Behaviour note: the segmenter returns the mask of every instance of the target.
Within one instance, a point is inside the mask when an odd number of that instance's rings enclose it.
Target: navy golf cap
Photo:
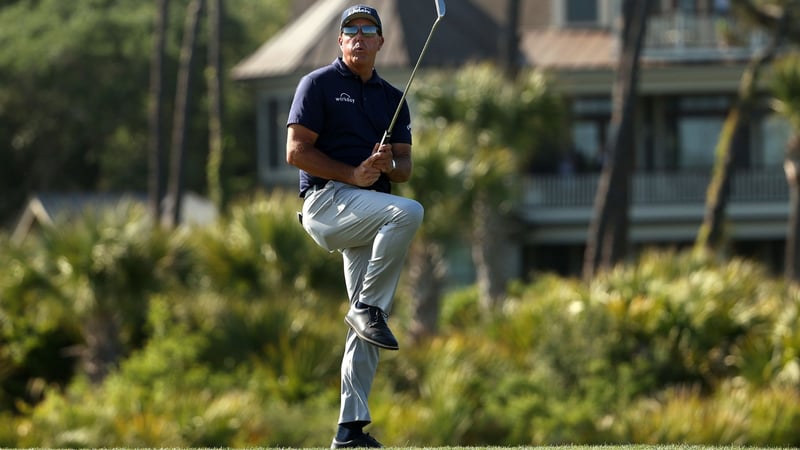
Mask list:
[[[358,18],[364,18],[373,22],[378,28],[379,33],[382,33],[382,24],[379,16],[377,10],[367,5],[359,4],[360,5],[355,5],[348,8],[342,13],[342,18],[340,28],[345,26],[351,21]]]

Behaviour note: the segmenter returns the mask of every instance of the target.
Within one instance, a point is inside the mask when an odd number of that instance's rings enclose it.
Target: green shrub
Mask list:
[[[480,322],[481,314],[479,303],[479,296],[477,287],[475,285],[455,290],[447,295],[442,302],[440,314],[440,328],[446,330],[455,328],[458,329],[467,329]]]
[[[680,442],[688,444],[768,446],[785,446],[796,447],[800,442],[800,430],[797,426],[800,415],[800,392],[795,388],[753,388],[735,379],[724,383],[711,395],[706,395],[699,389],[688,386],[670,388],[653,398],[642,399],[621,414],[620,423],[616,425],[622,438],[634,442],[654,444]]]
[[[0,420],[0,445],[11,447],[188,447],[327,446],[335,430],[339,399],[339,367],[346,328],[341,319],[346,307],[340,257],[317,248],[295,221],[296,202],[278,194],[235,207],[228,218],[210,227],[164,233],[147,228],[133,210],[126,218],[71,225],[0,253],[0,296],[0,403],[15,408]],[[370,401],[375,422],[371,429],[385,441],[418,445],[544,445],[570,443],[721,443],[763,445],[798,445],[797,427],[800,386],[799,288],[771,278],[763,268],[746,260],[719,260],[694,252],[645,252],[636,263],[621,266],[589,283],[542,274],[533,282],[513,284],[501,309],[488,314],[480,310],[475,285],[451,293],[442,301],[441,334],[410,345],[397,353],[385,352]],[[100,382],[64,363],[63,348],[86,343],[85,320],[92,317],[113,317],[133,309],[117,332],[126,351]],[[403,338],[402,313],[393,322]]]
[[[258,197],[232,206],[229,216],[210,227],[200,230],[193,235],[191,245],[196,249],[202,270],[214,290],[237,296],[256,297],[275,292],[288,292],[302,291],[307,294],[317,291],[346,297],[341,276],[341,259],[336,255],[332,255],[318,247],[299,224],[296,213],[298,203],[296,194],[277,192],[268,197]]]
[[[43,401],[33,409],[18,442],[30,446],[63,447],[162,447],[291,446],[322,445],[318,435],[307,434],[315,426],[328,439],[332,434],[331,421],[336,415],[338,396],[330,396],[331,386],[325,386],[319,395],[290,402],[282,399],[283,390],[275,385],[286,383],[304,386],[318,373],[301,371],[290,373],[259,361],[237,360],[224,370],[212,368],[202,362],[201,355],[206,353],[210,344],[208,336],[199,333],[181,332],[181,326],[175,326],[168,334],[153,340],[141,350],[134,353],[98,388],[78,378],[64,393],[52,389]],[[326,421],[303,421],[312,409],[320,416],[324,413]],[[334,380],[335,376],[326,374],[316,381]],[[320,357],[308,355],[317,365]],[[299,345],[300,350],[308,349],[306,345]],[[293,379],[299,376],[304,377],[298,382]]]
[[[754,444],[794,439],[785,424],[794,419],[793,407],[784,416],[757,409],[768,401],[719,408],[720,402],[730,390],[720,386],[736,379],[755,395],[770,398],[771,389],[784,389],[790,402],[798,394],[797,297],[794,288],[769,278],[763,268],[745,260],[717,261],[699,253],[649,252],[635,264],[623,266],[586,286],[578,281],[542,274],[533,284],[512,286],[509,300],[494,315],[478,314],[477,297],[470,288],[449,295],[443,306],[444,335],[388,362],[391,389],[379,391],[378,404],[388,403],[379,422],[406,424],[402,430],[383,425],[379,430],[400,442],[482,444],[506,445],[617,442],[740,442],[735,439],[725,441],[727,418],[714,416],[715,408],[748,416],[749,434],[742,438]],[[675,414],[650,420],[644,413],[627,418],[626,412],[659,403],[664,392],[693,392],[669,404]],[[703,427],[681,428],[680,422],[702,403],[718,431],[702,432]]]
[[[19,245],[6,241],[2,259],[3,275],[0,279],[0,317],[7,317],[0,324],[0,357],[8,377],[2,381],[1,400],[6,404],[38,401],[40,393],[28,387],[54,383],[64,385],[73,375],[76,362],[81,362],[81,369],[99,379],[130,351],[139,346],[144,338],[142,331],[149,293],[161,289],[169,272],[172,248],[168,234],[152,229],[142,208],[125,202],[109,210],[85,210],[74,220],[58,217],[54,226],[46,227]]]
[[[619,337],[609,356],[617,363],[632,363],[641,370],[643,376],[655,376],[653,388],[675,383],[697,384],[709,389],[720,381],[744,371],[750,373],[763,372],[765,364],[773,364],[762,357],[752,361],[735,357],[746,352],[748,346],[764,344],[772,348],[770,334],[782,312],[798,301],[787,295],[786,286],[781,283],[767,283],[769,278],[764,269],[753,263],[738,259],[722,263],[694,253],[652,252],[644,255],[637,265],[625,266],[592,283],[591,300],[604,306]],[[761,367],[751,367],[755,362]]]
[[[384,377],[389,377],[389,391],[381,391],[374,396],[376,423],[391,441],[417,443],[421,445],[445,445],[449,442],[476,443],[486,439],[484,433],[492,432],[493,427],[482,415],[489,392],[510,368],[500,346],[488,340],[480,341],[466,335],[451,335],[446,338],[432,339],[423,349],[417,349],[406,358],[392,358],[382,363]],[[391,428],[384,424],[398,424]]]

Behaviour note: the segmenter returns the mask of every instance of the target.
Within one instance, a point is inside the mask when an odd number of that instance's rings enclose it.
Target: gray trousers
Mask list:
[[[423,206],[417,202],[404,197],[361,189],[347,184],[331,181],[325,187],[306,194],[303,206],[303,226],[315,242],[328,251],[340,251],[343,256],[345,282],[351,305],[357,301],[381,308],[387,315],[391,311],[394,297],[409,245],[423,218]],[[360,340],[352,330],[348,328],[341,370],[341,402],[339,423],[358,421],[371,422],[368,400],[379,359],[379,348]]]

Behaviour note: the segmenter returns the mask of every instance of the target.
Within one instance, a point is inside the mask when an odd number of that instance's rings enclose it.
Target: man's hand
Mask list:
[[[376,143],[372,154],[360,165],[354,168],[353,178],[356,185],[360,187],[368,187],[375,183],[382,173],[390,173],[393,169],[393,156],[391,148],[391,144],[386,144],[382,146],[378,143]]]
[[[353,180],[353,184],[359,187],[368,187],[374,184],[380,176],[382,172],[373,166],[374,162],[374,155],[373,155],[358,166],[354,168],[352,178]]]
[[[393,169],[393,159],[394,157],[391,144],[385,144],[381,146],[380,143],[376,143],[371,156],[370,159],[373,159],[373,166],[384,173],[390,173]]]

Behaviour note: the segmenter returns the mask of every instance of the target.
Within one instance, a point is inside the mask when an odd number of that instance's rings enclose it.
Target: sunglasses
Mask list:
[[[352,26],[348,26],[342,27],[341,32],[348,37],[352,37],[357,35],[360,29],[363,36],[369,37],[374,36],[378,34],[378,27],[375,25],[356,25]]]

